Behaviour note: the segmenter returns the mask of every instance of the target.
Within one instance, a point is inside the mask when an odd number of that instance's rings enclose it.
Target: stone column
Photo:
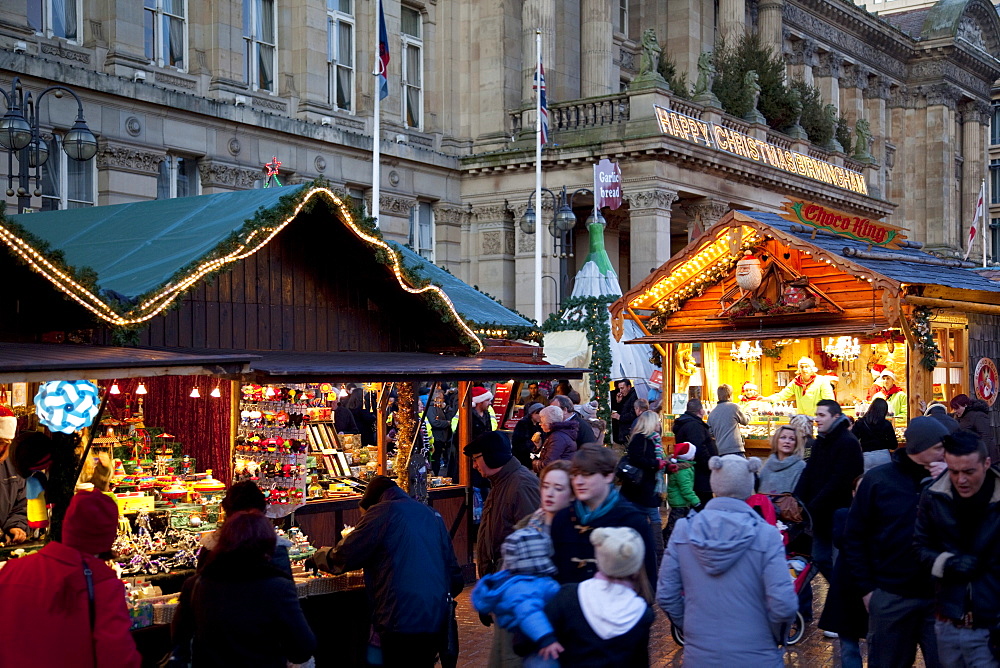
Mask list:
[[[926,249],[954,253],[961,246],[957,238],[957,219],[959,212],[955,210],[956,191],[955,184],[955,148],[958,138],[954,136],[958,91],[947,84],[934,84],[925,89],[926,103],[924,130],[926,157],[923,166],[923,189],[924,212],[917,211],[918,219],[926,222],[925,238]],[[917,201],[921,201],[921,194],[913,193]]]
[[[786,63],[789,69],[789,79],[801,78],[806,83],[810,85],[814,84],[813,68],[818,62],[817,58],[816,43],[809,38],[793,38],[788,47],[784,52]]]
[[[841,108],[839,80],[843,72],[843,59],[839,54],[829,52],[819,55],[819,64],[813,68],[813,73],[815,84],[820,90],[823,97],[824,104],[833,104],[839,111]]]
[[[852,125],[859,119],[864,117],[863,91],[868,88],[870,71],[858,65],[850,65],[842,74],[838,82],[840,89],[840,111]],[[844,147],[849,155],[852,151]]]
[[[983,180],[987,158],[986,154],[987,136],[991,119],[991,106],[982,100],[965,102],[961,108],[962,148],[962,183],[960,209],[960,224],[958,228],[958,244],[961,249],[967,242],[968,230],[975,212],[978,197]],[[988,199],[985,205],[987,212],[985,226],[982,220],[976,221],[979,233],[977,241],[969,258],[981,262],[982,254],[982,244],[989,242],[989,219],[988,212],[989,204]]]
[[[719,0],[718,9],[718,27],[719,35],[723,41],[730,42],[728,41],[738,39],[746,27],[746,4],[745,0]]]
[[[873,139],[871,150],[872,156],[880,166],[876,183],[868,186],[877,185],[879,195],[883,196],[886,192],[886,144],[889,139],[889,129],[887,105],[890,85],[884,77],[877,77],[871,81],[868,87],[863,91],[864,105],[864,114],[869,123]]]
[[[515,292],[514,307],[522,313],[530,314],[534,313],[535,257],[536,234],[526,234],[520,228],[520,221],[528,204],[524,202],[513,209],[514,232],[516,245],[515,258]],[[553,257],[553,238],[545,226],[541,235],[543,266],[542,274],[543,318],[558,308],[559,259]],[[554,214],[552,198],[543,195],[542,221],[551,221]]]
[[[612,79],[613,18],[611,12],[612,4],[606,0],[583,0],[581,7],[581,31],[580,38],[581,60],[581,98],[607,95],[617,91]]]
[[[784,0],[761,0],[758,4],[758,33],[763,44],[771,46],[775,53],[781,53],[783,42],[783,14]]]
[[[328,99],[327,20],[325,7],[307,0],[291,0],[284,9],[290,16],[292,29],[287,25],[278,38],[287,37],[286,45],[282,47],[284,59],[278,88],[283,96],[299,97],[296,107],[300,118],[316,122],[323,116],[329,116],[335,105]],[[352,111],[357,114],[361,93],[358,83],[362,83],[365,57],[355,59],[355,107]],[[359,16],[356,29],[364,27]],[[365,30],[359,30],[356,34],[367,34]]]
[[[706,197],[688,201],[681,205],[681,209],[690,219],[687,238],[689,242],[703,233],[720,219],[730,208],[728,203]]]
[[[463,233],[470,214],[469,207],[464,205],[438,202],[433,205],[435,242],[435,263],[446,268],[457,275],[461,272]]]
[[[645,279],[651,271],[659,267],[671,257],[671,240],[670,231],[671,209],[678,196],[677,192],[661,189],[654,189],[625,195],[630,203],[630,262],[631,280],[633,285]]]
[[[547,74],[546,81],[549,100],[553,99],[553,81],[549,73],[556,70],[555,53],[555,9],[554,0],[525,0],[521,11],[522,23],[522,105],[533,106],[535,98],[533,87],[533,80],[536,63],[536,30],[542,30],[542,62]]]
[[[112,205],[155,198],[160,163],[167,157],[164,153],[155,153],[124,145],[110,144],[102,140],[96,155],[98,172],[98,190],[101,195],[97,205]],[[136,196],[136,193],[148,193],[147,197]]]
[[[473,215],[478,219],[477,232],[473,240],[475,251],[473,257],[477,258],[478,280],[476,284],[479,289],[498,298],[506,305],[514,306],[515,302],[515,242],[513,217],[505,204],[497,206],[486,207],[474,210]]]

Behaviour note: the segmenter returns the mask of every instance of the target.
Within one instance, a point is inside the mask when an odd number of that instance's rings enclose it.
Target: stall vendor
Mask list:
[[[811,416],[815,413],[817,403],[823,399],[834,400],[834,392],[827,377],[817,375],[818,370],[813,360],[807,357],[803,357],[798,362],[798,372],[795,378],[780,391],[767,398],[771,401],[789,401],[794,399],[798,413]]]
[[[17,544],[24,542],[27,538],[27,505],[25,489],[26,482],[17,472],[8,454],[10,445],[16,433],[17,419],[7,407],[0,407],[0,543]]]
[[[906,392],[896,384],[896,378],[894,373],[889,369],[884,369],[872,388],[873,391],[872,398],[880,397],[885,399],[889,405],[890,414],[894,416],[906,418],[907,416],[908,405]]]

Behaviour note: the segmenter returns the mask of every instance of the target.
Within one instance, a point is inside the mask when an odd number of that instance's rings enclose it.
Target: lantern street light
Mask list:
[[[14,77],[9,91],[0,89],[6,105],[6,112],[0,120],[0,145],[8,154],[8,180],[7,197],[18,196],[18,213],[22,213],[31,207],[31,196],[40,197],[40,168],[46,163],[50,152],[48,143],[42,138],[39,114],[41,100],[51,92],[59,99],[66,92],[76,100],[78,108],[77,117],[71,129],[64,135],[62,143],[64,151],[69,158],[78,161],[89,161],[97,152],[97,140],[85,121],[82,102],[79,96],[70,88],[60,85],[49,86],[35,96],[32,92],[24,90],[19,77]],[[17,172],[18,188],[14,188],[14,163],[16,153],[18,168]],[[34,190],[29,189],[31,177],[35,182]],[[30,173],[33,168],[33,178]]]
[[[564,185],[558,194],[546,188],[541,188],[542,192],[550,196],[553,204],[554,214],[547,227],[554,240],[553,257],[560,260],[560,293],[558,297],[560,304],[568,293],[570,278],[568,271],[568,259],[575,257],[573,231],[578,221],[573,206],[573,199],[581,193],[594,194],[592,190],[587,188],[581,188],[567,194],[567,189]],[[526,234],[535,234],[537,215],[532,202],[534,194],[528,195],[528,205],[519,222],[520,229]],[[606,221],[599,211],[594,210],[586,220],[587,225],[597,222],[606,226]],[[541,282],[541,276],[537,276],[535,280]]]

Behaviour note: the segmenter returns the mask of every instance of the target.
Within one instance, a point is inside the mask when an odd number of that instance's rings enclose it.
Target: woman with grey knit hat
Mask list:
[[[672,534],[661,567],[656,599],[674,625],[682,629],[685,642],[685,664],[693,666],[745,666],[781,668],[784,664],[780,642],[785,636],[784,627],[796,617],[798,602],[787,566],[781,534],[766,522],[745,501],[754,493],[754,475],[761,467],[759,458],[727,455],[710,459],[711,483],[714,496],[696,516],[679,520]],[[726,629],[724,637],[720,636],[719,629]]]
[[[604,668],[610,664],[640,668],[649,665],[649,632],[654,617],[650,584],[645,574],[645,542],[638,532],[628,527],[595,528],[590,535],[598,570],[593,577],[582,582],[563,585],[559,592],[546,604],[545,611],[564,650],[559,656],[559,666],[579,668]]]

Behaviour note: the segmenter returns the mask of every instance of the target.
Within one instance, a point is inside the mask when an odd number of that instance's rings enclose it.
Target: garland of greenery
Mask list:
[[[940,355],[940,351],[931,329],[930,318],[933,312],[929,307],[921,306],[914,309],[910,323],[911,329],[916,336],[916,343],[921,356],[920,363],[922,367],[928,371],[932,371],[936,368]]]
[[[96,294],[99,289],[97,272],[88,266],[77,268],[66,263],[63,251],[56,249],[52,249],[50,243],[36,236],[23,226],[7,217],[5,213],[6,203],[0,203],[0,224],[29,245],[60,271],[66,274],[79,284]],[[11,252],[12,256],[21,261],[16,253]]]
[[[597,416],[610,426],[611,415],[610,400],[610,389],[612,357],[610,343],[611,336],[609,306],[620,298],[615,295],[572,297],[564,301],[562,310],[549,316],[541,328],[544,333],[553,332],[579,330],[585,332],[588,343],[592,348],[590,382],[591,394],[598,402]],[[610,442],[610,427],[605,433],[605,443]]]

